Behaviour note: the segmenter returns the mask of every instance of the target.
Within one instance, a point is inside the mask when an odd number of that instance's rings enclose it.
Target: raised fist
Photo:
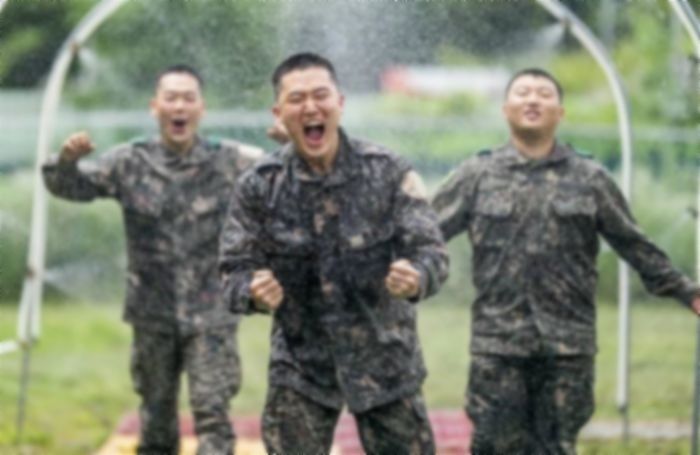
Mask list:
[[[66,162],[73,162],[88,154],[94,150],[94,146],[89,135],[85,132],[78,132],[69,136],[64,142],[61,149],[60,160]]]

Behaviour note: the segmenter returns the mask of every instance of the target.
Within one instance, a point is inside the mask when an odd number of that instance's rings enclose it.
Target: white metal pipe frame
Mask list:
[[[17,330],[17,339],[0,343],[0,355],[13,351],[37,339],[40,333],[40,306],[43,290],[46,232],[46,192],[42,184],[41,167],[48,155],[54,133],[55,120],[59,105],[62,88],[72,59],[84,42],[88,39],[98,26],[128,0],[102,0],[81,20],[63,44],[53,63],[43,96],[39,124],[34,175],[33,198],[28,260],[25,278],[22,290]]]
[[[687,0],[669,0],[670,6],[688,33],[692,41],[695,51],[696,62],[700,62],[700,22],[694,13]],[[700,323],[698,320],[696,334],[695,373],[691,437],[691,451],[692,455],[698,455],[699,448],[698,443],[698,422],[700,418]],[[697,211],[696,224],[696,279],[700,282],[700,169],[698,175]],[[700,81],[698,81],[695,90],[700,90]]]
[[[631,197],[632,181],[632,136],[629,109],[627,101],[620,78],[611,59],[602,44],[584,23],[578,19],[574,13],[556,0],[536,0],[554,16],[565,24],[579,41],[591,54],[603,70],[612,91],[617,110],[619,133],[621,144],[622,163],[621,168],[621,187],[623,195],[629,201]],[[630,336],[629,267],[624,261],[619,260],[618,275],[619,324],[618,349],[617,387],[616,402],[623,419],[623,436],[626,440],[629,435],[629,419],[628,415],[629,399]]]
[[[103,21],[129,0],[102,0],[81,20],[63,44],[53,63],[42,101],[39,125],[34,176],[33,199],[28,260],[22,291],[18,318],[17,339],[0,343],[0,355],[19,349],[23,352],[17,418],[17,439],[21,441],[23,432],[27,387],[29,376],[29,362],[32,344],[40,335],[40,317],[45,261],[47,206],[46,195],[42,180],[41,167],[48,155],[54,133],[55,118],[58,110],[62,88],[72,59],[82,45]]]

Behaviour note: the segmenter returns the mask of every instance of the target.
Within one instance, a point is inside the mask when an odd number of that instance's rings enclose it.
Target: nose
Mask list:
[[[173,104],[174,108],[178,110],[184,108],[185,104],[186,104],[184,99],[180,97],[179,97],[175,99]]]
[[[539,102],[540,100],[539,94],[535,91],[532,91],[527,94],[526,98],[526,102],[531,104]]]
[[[307,97],[309,98],[306,98],[303,104],[303,109],[304,113],[313,113],[317,111],[317,108],[315,100],[311,97]]]

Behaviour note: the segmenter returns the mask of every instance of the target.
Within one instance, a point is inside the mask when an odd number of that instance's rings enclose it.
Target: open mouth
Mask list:
[[[304,127],[304,135],[307,141],[312,143],[316,143],[320,142],[323,137],[325,130],[325,125],[310,125]]]
[[[172,126],[175,132],[184,132],[185,129],[187,125],[187,121],[183,119],[174,119],[171,123]]]

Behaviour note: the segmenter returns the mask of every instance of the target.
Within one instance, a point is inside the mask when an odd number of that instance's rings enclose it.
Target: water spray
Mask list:
[[[572,34],[593,57],[602,69],[608,81],[616,104],[622,157],[621,191],[629,202],[631,196],[632,178],[632,136],[628,103],[622,86],[621,79],[613,63],[604,46],[581,20],[571,11],[557,0],[537,0],[537,2],[563,23]],[[629,439],[629,382],[630,358],[629,269],[625,261],[619,260],[618,265],[618,286],[619,316],[617,406],[623,420],[623,438],[625,442]]]

